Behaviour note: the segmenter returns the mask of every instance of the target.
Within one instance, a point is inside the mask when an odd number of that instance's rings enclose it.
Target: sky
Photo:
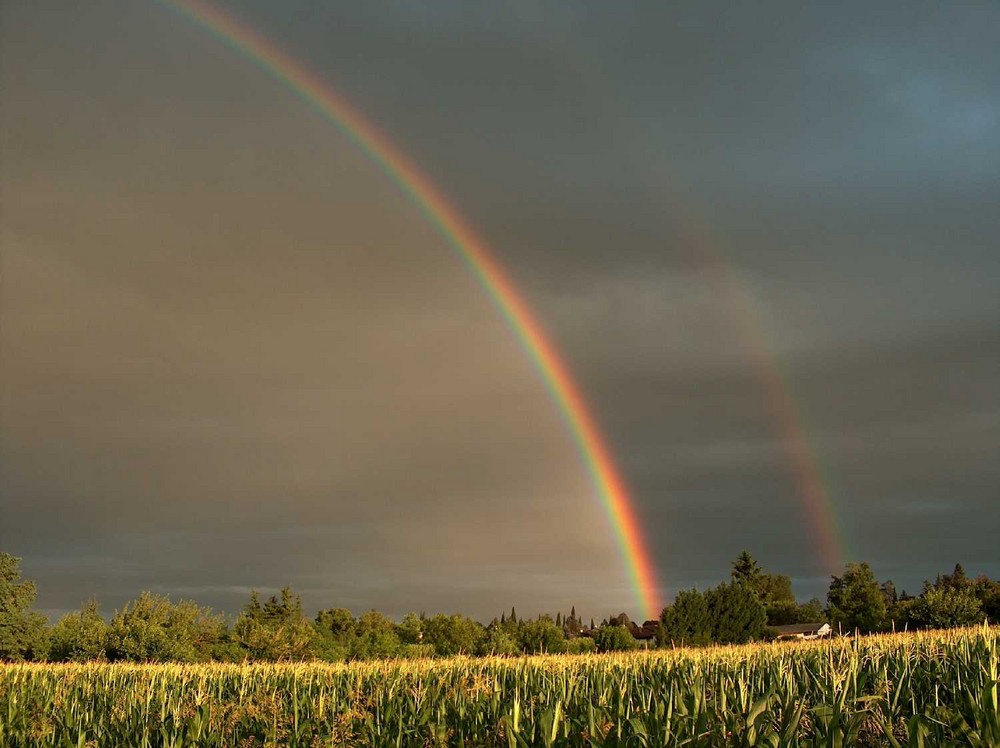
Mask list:
[[[265,38],[351,103],[438,187],[504,266],[579,384],[627,485],[664,603],[680,590],[719,583],[740,550],[749,549],[768,571],[791,575],[798,597],[824,596],[831,572],[862,559],[907,592],[960,561],[971,574],[1000,572],[1000,239],[1000,6],[990,2],[841,4],[370,3],[244,0],[210,3]],[[639,611],[624,558],[572,434],[534,365],[492,301],[433,224],[368,155],[286,85],[169,6],[155,0],[6,0],[0,10],[0,550],[22,557],[24,574],[38,583],[38,607],[54,618],[94,595],[109,613],[146,589],[236,613],[254,587],[268,593],[291,584],[309,609],[462,612],[486,620],[515,604],[520,615],[577,608],[584,618]]]

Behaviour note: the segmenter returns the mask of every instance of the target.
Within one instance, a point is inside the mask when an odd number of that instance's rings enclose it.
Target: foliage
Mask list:
[[[767,620],[765,607],[755,592],[740,582],[733,582],[728,584],[722,584],[708,592],[705,596],[713,626],[712,635],[714,642],[733,644],[745,643],[762,637]]]
[[[174,604],[166,597],[143,591],[138,600],[128,603],[112,618],[107,633],[107,655],[110,660],[130,660],[144,662],[204,662],[212,658],[214,648],[222,638],[225,626],[223,618],[191,601],[182,600]]]
[[[84,605],[80,611],[67,614],[53,627],[50,638],[49,659],[57,661],[73,661],[78,662],[106,660],[109,632],[109,626],[101,615],[96,600],[91,600]]]
[[[567,638],[571,638],[579,636],[583,628],[583,623],[577,616],[575,606],[573,606],[569,615],[563,620],[562,625],[565,634]]]
[[[637,648],[639,645],[628,629],[623,626],[613,626],[609,625],[600,627],[594,635],[594,642],[598,652],[614,652],[625,651]]]
[[[554,623],[551,618],[544,616],[532,621],[523,621],[518,624],[518,636],[522,651],[526,653],[558,654],[565,650],[566,642],[562,628]]]
[[[566,654],[580,654],[593,653],[597,651],[596,643],[592,637],[580,636],[567,641],[566,646]]]
[[[1000,581],[991,580],[985,576],[977,577],[975,591],[978,600],[980,600],[983,611],[991,623],[1000,624]]]
[[[459,615],[437,615],[423,621],[424,635],[423,642],[433,646],[436,653],[442,656],[446,656],[462,654],[471,655],[479,652],[485,639],[485,631],[482,625],[465,616]]]
[[[231,630],[230,638],[249,659],[269,661],[301,660],[312,658],[318,642],[318,631],[302,613],[301,599],[286,587],[280,591],[280,597],[272,596],[262,605],[255,590]]]
[[[802,604],[784,601],[771,604],[767,606],[767,621],[769,626],[778,626],[782,625],[826,622],[826,617],[822,603],[818,598],[813,598],[809,602]]]
[[[832,578],[827,597],[829,618],[834,630],[840,629],[848,633],[855,631],[866,633],[882,631],[887,627],[888,613],[885,597],[868,563],[848,563],[843,576]]]
[[[773,606],[795,605],[795,600],[791,585],[791,580],[790,576],[764,573],[758,563],[748,551],[743,551],[732,564],[731,569],[732,581],[742,584],[755,593],[767,609]]]
[[[396,632],[401,642],[406,645],[417,644],[422,642],[424,630],[424,617],[412,612],[405,615],[398,625],[396,625]]]
[[[392,621],[379,611],[370,610],[359,617],[355,626],[355,635],[351,642],[349,656],[353,659],[388,658],[396,656],[399,652],[401,644]]]
[[[36,588],[34,582],[21,580],[20,571],[20,563],[21,559],[5,553],[0,553],[0,661],[6,660],[13,661],[44,659],[48,645],[44,617],[30,610],[36,598]]]
[[[714,629],[712,617],[706,596],[694,588],[678,593],[672,606],[666,608],[661,612],[662,635],[664,639],[678,645],[705,645],[711,643]]]
[[[519,642],[516,637],[504,623],[489,627],[486,631],[484,640],[482,644],[482,653],[488,655],[496,655],[505,656],[521,654],[522,650]]]
[[[1000,746],[1000,712],[997,705],[997,663],[1000,652],[1000,629],[982,627],[945,632],[925,632],[805,643],[599,655],[368,662],[347,664],[213,665],[136,665],[128,664],[10,665],[0,668],[0,745],[10,748],[33,746],[290,746],[440,746],[606,748],[633,746],[770,746],[780,748],[799,746]]]
[[[763,574],[761,567],[748,550],[744,550],[731,565],[731,576],[733,581],[742,583],[753,588],[755,583]]]
[[[916,627],[931,628],[947,628],[970,625],[983,622],[983,615],[980,602],[970,589],[958,589],[951,587],[932,587],[924,592],[913,604],[909,612],[909,619]]]

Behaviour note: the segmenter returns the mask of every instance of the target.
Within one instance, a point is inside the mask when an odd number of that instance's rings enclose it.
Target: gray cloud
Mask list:
[[[998,58],[993,4],[758,8],[599,5],[487,7],[236,2],[226,6],[345,93],[429,174],[494,248],[565,355],[599,418],[632,492],[667,593],[724,577],[731,557],[748,547],[770,568],[793,575],[800,595],[821,594],[825,586],[765,377],[781,376],[829,491],[847,551],[909,589],[956,562],[996,575],[1000,352]],[[300,588],[309,605],[464,611],[487,618],[513,603],[523,612],[575,605],[600,617],[633,604],[617,549],[569,434],[532,367],[491,304],[436,231],[355,146],[283,87],[213,38],[154,3],[52,2],[6,3],[0,32],[3,292],[0,302],[0,545],[22,555],[47,610],[62,611],[95,593],[111,608],[148,587],[236,611],[250,588]]]

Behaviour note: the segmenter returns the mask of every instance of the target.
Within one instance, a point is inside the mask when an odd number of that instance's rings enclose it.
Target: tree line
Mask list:
[[[320,660],[334,662],[375,658],[603,652],[646,646],[694,646],[721,643],[739,643],[772,638],[775,625],[830,622],[836,631],[867,633],[906,628],[941,628],[1000,621],[1000,582],[984,576],[969,578],[960,565],[924,585],[918,597],[897,592],[891,581],[879,583],[868,563],[848,564],[842,575],[831,578],[825,606],[818,598],[802,604],[793,597],[790,576],[766,573],[746,551],[732,563],[731,579],[710,590],[682,590],[657,619],[638,627],[623,614],[588,624],[573,609],[568,613],[520,619],[513,607],[485,625],[463,615],[409,613],[397,622],[374,609],[358,616],[343,608],[323,609],[312,619],[305,614],[300,597],[289,587],[263,601],[255,591],[233,621],[191,600],[172,601],[166,596],[145,592],[106,619],[93,599],[52,625],[34,609],[36,584],[21,578],[20,559],[0,552],[0,661],[46,661],[227,662]],[[638,631],[652,632],[652,639],[640,643]]]

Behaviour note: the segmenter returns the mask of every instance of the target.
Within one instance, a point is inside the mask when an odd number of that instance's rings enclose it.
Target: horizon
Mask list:
[[[221,614],[230,623],[236,619],[255,592],[262,600],[278,598],[284,589],[290,589],[300,600],[304,596],[292,584],[279,587],[250,587],[230,591],[244,593],[245,601],[235,609],[219,609],[206,604],[194,597],[178,594],[164,587],[139,590],[117,608],[108,608],[95,596],[84,598],[76,607],[61,609],[37,609],[51,625],[67,614],[78,612],[91,601],[96,602],[102,617],[108,620],[124,606],[133,602],[146,593],[165,597],[176,603],[182,601],[193,602],[217,615]],[[340,605],[335,601],[323,602],[314,599],[311,605],[303,605],[303,613],[312,620],[322,611],[337,608],[347,609],[356,617],[366,612],[377,611],[397,623],[407,614],[417,614],[421,616],[446,615],[462,615],[485,625],[519,607],[514,603],[507,607],[501,606],[500,613],[484,617],[471,615],[460,609],[439,610],[417,609],[402,611],[389,611],[373,608],[355,609]],[[625,608],[614,612],[601,611],[599,615],[587,615],[578,610],[578,619],[585,622],[592,619],[598,623],[623,614],[635,622],[643,622],[644,616],[637,616]],[[691,590],[702,592],[733,580],[730,575],[723,578],[701,581],[675,593],[671,598],[663,603],[663,609],[673,605],[676,593]],[[571,604],[567,610],[545,609],[523,611],[517,615],[522,620],[531,620],[547,616],[553,618],[558,614],[566,615],[577,606]],[[956,564],[940,570],[934,576],[923,581],[920,589],[941,575],[950,573],[960,565],[971,580],[988,574],[974,569],[968,570],[960,561]],[[877,569],[872,569],[880,583],[891,583],[901,597],[920,595],[917,588],[909,589],[896,585],[894,580],[880,577]],[[799,605],[818,600],[825,608],[827,603],[826,594],[795,598]],[[783,575],[780,570],[764,568],[765,573]],[[789,576],[794,590],[796,586],[796,577]],[[651,620],[658,620],[662,611],[658,610]],[[21,559],[22,570],[26,559]],[[30,581],[35,581],[26,575],[22,575]],[[859,561],[847,563],[866,563]]]

